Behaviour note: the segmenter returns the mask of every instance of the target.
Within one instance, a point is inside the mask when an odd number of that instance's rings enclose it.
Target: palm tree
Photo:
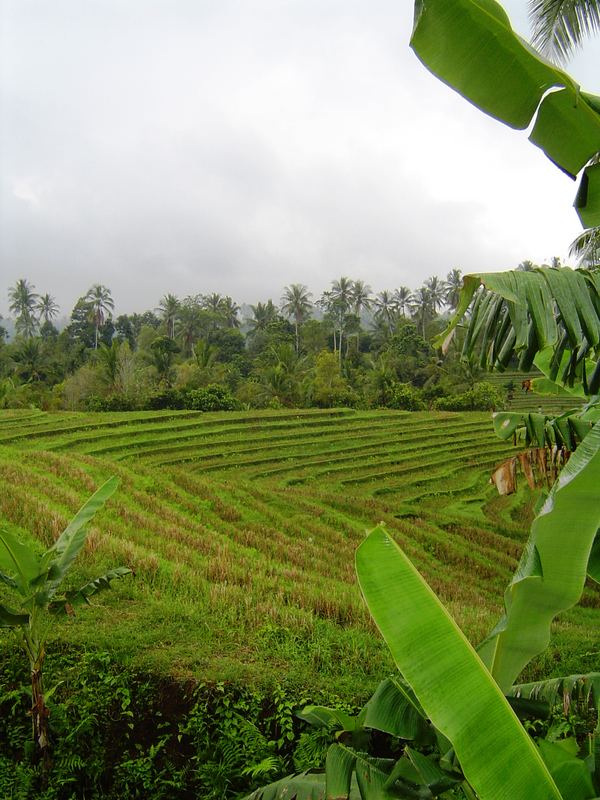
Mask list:
[[[180,301],[175,295],[168,293],[160,301],[157,309],[155,309],[161,313],[162,318],[166,325],[167,333],[170,339],[175,339],[175,325],[177,320],[177,316],[180,308]]]
[[[59,308],[54,299],[48,292],[39,298],[35,308],[38,312],[40,320],[43,319],[45,323],[51,323],[53,318],[57,316]]]
[[[114,389],[116,385],[119,371],[119,367],[121,344],[118,339],[113,339],[110,346],[101,343],[97,352],[97,356],[103,372],[103,378],[110,389]]]
[[[278,318],[278,310],[270,298],[266,303],[259,302],[255,305],[251,305],[252,317],[246,321],[251,329],[251,334],[255,334],[259,331],[263,331],[273,322]]]
[[[212,293],[203,297],[202,304],[205,309],[216,313],[220,312],[222,305],[223,298],[220,294],[216,293]]]
[[[394,297],[389,290],[384,290],[379,293],[374,301],[374,305],[376,309],[375,315],[386,327],[390,335],[392,333],[395,325],[398,308]]]
[[[205,371],[209,369],[215,362],[218,352],[218,348],[211,344],[207,340],[201,339],[194,345],[194,356],[196,363],[200,370]]]
[[[266,354],[267,362],[258,372],[263,388],[271,399],[276,399],[284,405],[293,405],[298,399],[301,381],[307,371],[307,357],[299,356],[291,345],[286,343],[282,343],[278,345],[271,346]]]
[[[560,63],[565,63],[573,53],[574,49],[580,46],[585,37],[600,30],[600,0],[529,0],[529,11],[533,29],[532,44],[545,56]]]
[[[27,339],[33,336],[36,330],[38,324],[35,315],[36,304],[39,296],[33,291],[35,287],[28,283],[27,279],[19,279],[15,285],[9,291],[9,308],[16,316],[15,328],[17,333]]]
[[[221,300],[220,307],[220,312],[222,315],[227,328],[239,328],[240,322],[238,315],[240,308],[232,299],[230,296],[227,296]]]
[[[425,338],[426,332],[425,327],[428,319],[432,312],[432,305],[428,286],[424,285],[413,294],[413,301],[411,305],[411,310],[414,316],[421,324],[421,331],[423,338]]]
[[[309,316],[312,308],[312,304],[309,299],[311,295],[306,286],[302,284],[292,284],[285,287],[282,299],[281,311],[287,316],[294,318],[295,334],[295,349],[297,354],[299,351],[299,327]]]
[[[352,289],[352,306],[354,313],[358,319],[358,326],[356,332],[356,340],[357,352],[359,349],[360,324],[361,312],[368,310],[372,307],[373,303],[371,296],[372,290],[370,286],[366,284],[361,279],[354,282]]]
[[[46,359],[40,338],[28,338],[20,342],[19,346],[13,354],[12,359],[15,373],[25,382],[37,382],[46,378]]]
[[[404,317],[406,317],[406,313],[413,299],[411,290],[408,287],[402,286],[394,291],[393,297],[393,301],[395,304],[399,313]]]
[[[98,338],[99,328],[104,324],[106,317],[114,308],[114,303],[109,289],[100,284],[95,284],[90,288],[85,296],[85,300],[89,305],[90,311],[90,315],[95,327],[95,342],[94,349],[97,350],[98,346]]]
[[[441,309],[445,302],[445,296],[446,294],[444,285],[437,276],[432,276],[426,280],[424,285],[428,290],[430,306],[433,313],[435,314],[438,309]]]
[[[569,256],[576,258],[581,267],[589,268],[600,265],[600,227],[595,227],[583,231],[570,245]]]
[[[180,306],[179,311],[179,325],[178,330],[182,340],[184,352],[188,355],[194,352],[194,343],[200,338],[203,333],[203,323],[202,316],[203,312],[199,305],[194,298],[186,298]]]
[[[456,309],[458,304],[463,281],[461,269],[453,268],[447,275],[445,283],[445,302],[452,310]]]
[[[342,275],[339,280],[333,280],[329,295],[331,303],[330,306],[330,312],[338,327],[339,336],[338,341],[339,359],[341,365],[342,353],[343,335],[345,330],[346,318],[352,307],[354,285],[352,280]]]
[[[519,271],[530,272],[534,270],[537,266],[530,260],[527,259],[521,262],[520,262],[516,269]]]

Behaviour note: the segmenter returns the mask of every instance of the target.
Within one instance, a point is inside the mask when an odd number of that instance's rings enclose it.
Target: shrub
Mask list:
[[[232,394],[223,386],[216,384],[211,384],[206,387],[188,391],[184,396],[184,407],[192,410],[207,411],[228,411],[240,409],[240,404]]]
[[[130,411],[137,410],[138,406],[133,399],[120,395],[111,395],[105,398],[102,398],[96,395],[91,395],[86,402],[86,407],[88,411],[103,412]]]
[[[473,388],[464,393],[447,397],[441,397],[434,401],[434,408],[438,410],[455,411],[473,410],[492,411],[504,406],[504,397],[501,391],[491,384],[486,382],[475,383]]]
[[[394,385],[389,393],[386,405],[388,408],[408,410],[413,411],[424,410],[426,405],[421,398],[421,392],[409,384],[403,383],[399,383]]]
[[[155,410],[172,409],[176,410],[185,408],[184,395],[181,391],[174,389],[164,389],[166,390],[149,395],[144,404],[144,408],[150,410]]]

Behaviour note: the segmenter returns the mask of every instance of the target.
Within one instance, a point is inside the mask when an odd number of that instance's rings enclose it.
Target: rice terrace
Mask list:
[[[339,409],[230,412],[47,413],[34,410],[2,411],[0,418],[0,473],[4,489],[0,498],[1,521],[22,538],[49,546],[87,496],[111,474],[121,479],[119,489],[96,520],[76,569],[81,580],[118,563],[133,569],[136,578],[115,583],[99,603],[54,627],[48,645],[50,670],[54,652],[65,687],[74,688],[73,666],[79,663],[96,703],[92,674],[101,658],[111,652],[109,668],[128,677],[111,679],[133,704],[124,706],[132,740],[124,748],[176,739],[179,721],[170,717],[173,692],[181,694],[175,709],[192,705],[192,686],[206,687],[199,694],[222,722],[216,691],[238,706],[234,718],[239,762],[224,760],[231,784],[209,775],[214,796],[232,784],[237,766],[274,751],[264,735],[258,746],[240,725],[237,714],[248,714],[258,726],[274,697],[285,697],[280,718],[272,712],[271,728],[295,740],[298,723],[293,714],[302,702],[362,703],[394,666],[361,599],[354,572],[354,552],[368,529],[383,521],[475,644],[483,638],[500,614],[503,590],[515,568],[525,540],[534,500],[527,488],[503,498],[488,483],[491,469],[515,449],[493,435],[489,413],[369,411]],[[600,617],[600,592],[589,585],[578,609],[563,614],[554,626],[552,644],[540,663],[534,662],[524,677],[592,671],[598,655],[593,633]],[[143,707],[143,693],[163,720],[162,737],[140,732],[150,712]],[[193,757],[223,764],[223,752],[213,730],[213,752]],[[120,717],[121,699],[108,692],[105,712]],[[161,786],[161,773],[153,762],[146,766],[153,787]],[[94,718],[94,735],[102,739],[107,721]],[[2,702],[15,713],[15,689]],[[152,687],[134,688],[151,677]],[[85,729],[91,720],[76,720]]]
[[[400,3],[142,3],[21,2],[3,3],[0,150],[0,542],[0,800],[600,800],[600,97],[584,91],[563,66],[586,37],[600,30],[600,0],[530,0],[527,20],[523,0],[484,0],[415,0],[412,21]],[[595,81],[598,73],[582,58],[572,67]],[[579,232],[555,208],[566,200]],[[574,202],[566,178],[579,182]]]

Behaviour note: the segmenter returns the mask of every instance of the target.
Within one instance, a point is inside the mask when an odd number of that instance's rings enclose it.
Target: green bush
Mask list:
[[[204,388],[194,389],[189,391],[184,394],[184,407],[191,410],[207,411],[223,411],[240,410],[240,404],[232,394],[223,386],[216,384],[210,384]]]
[[[99,412],[133,411],[138,409],[139,405],[132,399],[121,395],[111,395],[105,398],[102,398],[96,395],[91,395],[87,400],[85,405],[88,411]]]
[[[143,408],[149,410],[161,410],[168,409],[179,410],[185,408],[185,396],[181,391],[174,389],[166,389],[148,396],[143,404]]]
[[[475,410],[488,411],[493,411],[504,407],[504,396],[502,392],[490,383],[484,382],[474,384],[473,388],[461,394],[438,398],[434,402],[433,407],[438,410],[453,411]]]
[[[427,405],[423,402],[421,392],[417,389],[409,384],[405,383],[399,383],[394,385],[389,393],[386,407],[394,409],[400,409],[412,411],[425,410]]]

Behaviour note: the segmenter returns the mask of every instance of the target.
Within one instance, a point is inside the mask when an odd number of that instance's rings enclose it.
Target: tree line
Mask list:
[[[440,407],[495,407],[503,401],[498,392],[486,384],[473,399],[473,390],[480,376],[475,364],[462,364],[457,354],[442,364],[430,342],[456,307],[462,283],[461,269],[453,268],[444,279],[430,277],[415,291],[405,286],[376,293],[362,280],[342,276],[316,299],[303,283],[285,285],[279,303],[269,299],[243,309],[229,296],[216,293],[191,295],[181,298],[167,292],[154,308],[141,313],[114,315],[115,302],[108,287],[96,283],[76,301],[67,325],[60,332],[55,325],[60,309],[51,294],[39,294],[27,279],[19,279],[7,294],[15,331],[9,342],[5,328],[0,328],[0,407],[36,406],[48,409],[132,410],[139,408],[197,408],[205,410],[291,406],[335,406],[423,408],[433,405]],[[522,262],[520,269],[532,268],[531,262]]]

